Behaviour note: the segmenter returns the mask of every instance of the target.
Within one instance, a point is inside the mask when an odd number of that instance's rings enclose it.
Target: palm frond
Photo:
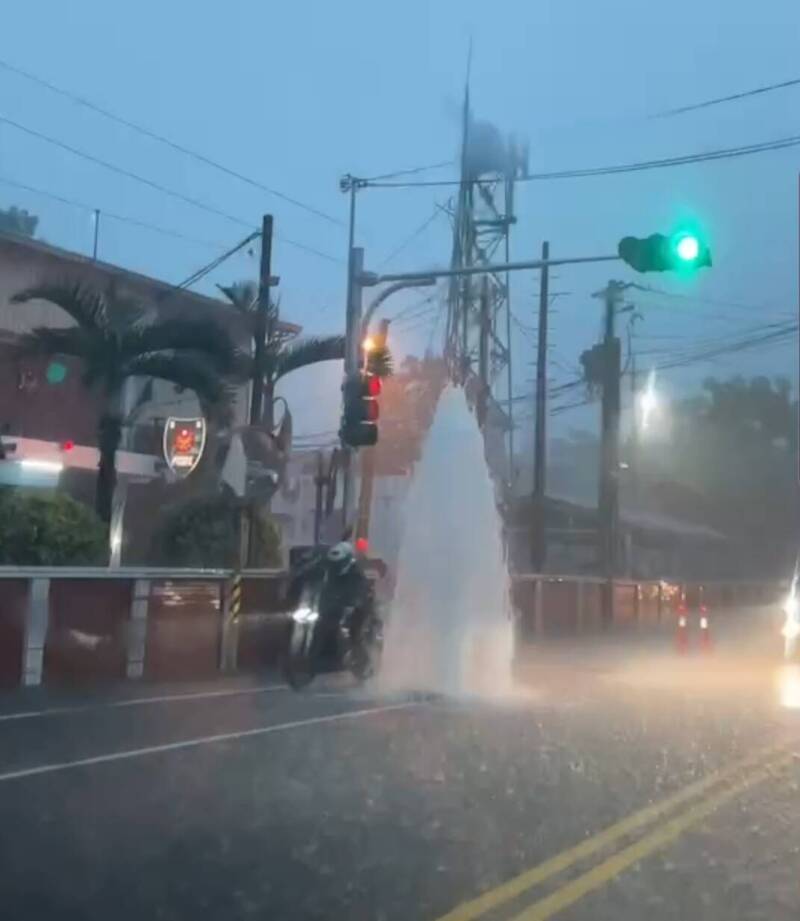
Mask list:
[[[386,378],[391,376],[394,372],[394,364],[392,354],[388,346],[379,346],[370,351],[367,363],[367,370],[380,378]]]
[[[247,313],[255,310],[258,302],[258,283],[249,280],[236,282],[228,286],[217,285],[218,290],[228,299],[233,307],[243,313]]]
[[[18,291],[11,299],[11,303],[25,303],[35,299],[47,301],[59,307],[65,312],[83,329],[104,331],[110,326],[106,300],[102,294],[77,282],[46,282]]]
[[[179,386],[193,391],[202,405],[209,410],[213,409],[216,415],[224,414],[233,402],[233,389],[217,371],[212,363],[201,355],[176,352],[155,352],[140,355],[125,362],[121,370],[124,376],[151,377],[169,381]]]
[[[215,324],[188,319],[174,318],[147,325],[136,325],[123,333],[120,340],[120,352],[123,360],[132,359],[139,355],[147,355],[164,351],[173,352],[191,352],[211,363],[216,371],[227,374],[236,367],[238,354],[233,342],[225,329]]]
[[[17,353],[23,356],[41,355],[46,356],[72,356],[84,359],[90,359],[94,352],[91,334],[87,335],[86,331],[78,327],[61,328],[37,327],[21,337],[17,345]]]
[[[345,339],[342,335],[328,337],[310,337],[284,346],[282,350],[274,356],[274,380],[277,380],[289,373],[300,368],[326,361],[343,359],[345,355]]]

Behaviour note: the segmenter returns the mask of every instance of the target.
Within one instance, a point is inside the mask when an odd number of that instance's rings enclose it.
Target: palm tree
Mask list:
[[[224,376],[235,368],[237,352],[225,331],[213,324],[181,318],[147,321],[142,307],[129,299],[113,294],[106,295],[79,283],[45,283],[20,291],[11,302],[22,303],[35,299],[46,300],[64,310],[75,322],[75,326],[59,329],[44,327],[35,328],[22,339],[21,348],[28,353],[78,358],[83,366],[82,384],[89,390],[99,393],[102,402],[98,428],[99,461],[96,488],[96,510],[103,522],[110,523],[116,479],[115,461],[123,424],[122,395],[126,380],[133,377],[160,378],[195,392],[206,415],[224,416],[229,411],[232,391]]]
[[[263,376],[264,380],[264,407],[262,423],[270,433],[274,427],[275,388],[280,379],[295,370],[329,360],[342,360],[345,356],[345,336],[309,337],[291,341],[294,334],[283,331],[279,323],[279,304],[269,303],[266,326],[267,332],[264,354]],[[250,325],[251,332],[255,332],[255,320],[258,303],[258,287],[254,282],[245,281],[226,286],[218,286],[220,291],[227,297],[233,307],[253,321]],[[242,376],[252,380],[257,370],[251,357],[244,357],[240,363]]]

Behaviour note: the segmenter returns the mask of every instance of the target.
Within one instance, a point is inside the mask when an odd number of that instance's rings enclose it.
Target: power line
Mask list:
[[[438,296],[438,292],[435,291],[415,301],[403,308],[396,314],[390,318],[392,323],[396,323],[403,318],[410,319],[406,315],[431,302]]]
[[[793,147],[800,145],[800,136],[791,136],[785,138],[728,148],[651,160],[600,167],[544,172],[519,177],[516,181],[521,183],[539,181],[594,177],[658,169],[717,160],[730,159]],[[469,180],[430,180],[417,182],[380,182],[370,183],[374,187],[395,188],[460,186]]]
[[[84,210],[89,213],[99,210],[103,217],[125,223],[202,246],[217,247],[223,245],[216,242],[195,238],[170,229],[89,205],[36,187],[0,176],[0,183],[45,197],[69,206]]]
[[[318,209],[234,170],[210,158],[136,123],[122,117],[81,96],[63,89],[48,81],[30,72],[13,65],[6,61],[0,59],[0,67],[39,85],[126,127],[243,182],[336,225],[345,226],[343,221]]]
[[[794,78],[789,80],[763,86],[737,93],[715,98],[692,104],[655,113],[651,118],[660,118],[669,117],[749,97],[793,86],[800,85],[800,78]]]
[[[454,165],[455,161],[451,159],[433,164],[403,170],[367,178],[360,181],[371,183],[382,180],[387,180],[408,175],[412,175],[445,167],[446,166]]]
[[[214,270],[255,239],[261,236],[260,231],[255,231],[217,257],[209,263],[197,270],[176,286],[176,290],[185,289],[190,287]]]
[[[425,231],[430,224],[438,217],[440,213],[438,205],[436,205],[432,214],[406,238],[390,252],[378,266],[378,270],[382,269]]]
[[[650,293],[676,299],[706,303],[716,306],[730,307],[750,313],[757,312],[763,312],[764,308],[762,305],[757,305],[747,304],[740,302],[718,299],[694,294],[690,295],[665,290],[649,286],[641,285],[637,283],[629,283],[628,287],[646,293]]]
[[[222,210],[179,192],[124,168],[96,156],[22,124],[0,114],[0,121],[25,133],[111,171],[145,185],[171,197],[175,198],[207,212],[226,219],[231,222],[248,228],[252,227],[252,222],[245,221]]]
[[[36,130],[28,127],[5,116],[0,115],[0,122],[11,126],[29,135],[37,138],[120,175],[138,182],[164,194],[243,227],[252,228],[252,223],[239,218],[216,207],[184,194],[96,156]],[[302,243],[277,234],[276,237],[289,245],[335,263],[341,263],[342,260]]]

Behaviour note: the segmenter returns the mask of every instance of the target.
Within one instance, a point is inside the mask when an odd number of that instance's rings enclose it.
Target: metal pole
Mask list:
[[[512,320],[511,305],[510,272],[505,272],[506,317],[506,346],[507,350],[506,359],[507,381],[508,455],[508,475],[510,488],[513,496],[514,482],[514,434],[512,390],[513,386],[512,359]],[[506,183],[506,217],[505,248],[504,255],[506,264],[510,263],[510,228],[511,214],[513,207],[512,182],[509,178]]]
[[[255,328],[254,366],[249,421],[251,425],[261,424],[263,411],[263,396],[265,372],[264,365],[270,308],[269,300],[271,280],[271,260],[273,225],[273,216],[264,214],[262,221],[261,252],[258,299]]]
[[[317,452],[317,472],[314,480],[316,489],[315,498],[314,537],[314,546],[320,545],[323,506],[323,491],[326,480],[324,473],[324,455],[322,451]]]
[[[548,323],[549,301],[549,242],[545,240],[542,244],[542,259],[543,265],[540,271],[540,284],[538,318],[535,405],[533,512],[534,517],[533,528],[532,560],[534,571],[541,572],[546,562],[546,524],[545,519],[547,380]]]
[[[544,263],[540,259],[517,262],[475,265],[459,268],[434,268],[422,271],[388,274],[379,274],[371,272],[362,273],[362,284],[367,288],[383,283],[434,278],[465,276],[484,274],[498,274],[510,271],[541,269]],[[602,256],[572,257],[548,260],[547,265],[552,266],[599,263],[601,262],[620,261],[619,255],[606,255]]]
[[[93,261],[97,261],[99,237],[100,209],[94,209],[94,227],[93,250]]]
[[[364,252],[362,248],[353,247],[351,254],[351,276],[348,287],[350,292],[346,320],[345,377],[358,373],[360,363],[359,359],[361,348],[360,336],[363,288],[361,282],[361,276],[363,268]],[[349,446],[342,444],[343,477],[342,504],[342,527],[346,531],[351,520],[351,513],[354,494],[353,485],[354,472],[353,451]]]

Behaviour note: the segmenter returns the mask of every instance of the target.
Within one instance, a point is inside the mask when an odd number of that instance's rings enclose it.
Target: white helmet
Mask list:
[[[345,540],[336,544],[329,549],[327,555],[328,562],[334,565],[340,573],[346,572],[355,562],[354,550],[351,544]]]

